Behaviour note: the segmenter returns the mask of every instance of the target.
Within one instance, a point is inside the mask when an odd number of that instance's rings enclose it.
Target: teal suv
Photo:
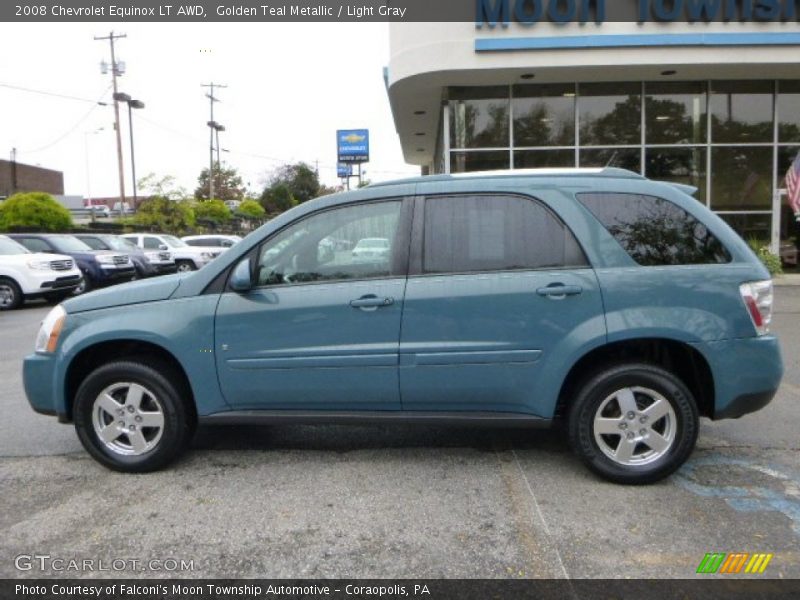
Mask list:
[[[619,483],[649,483],[669,475],[687,459],[696,442],[699,418],[733,419],[764,407],[776,393],[783,370],[778,340],[769,333],[773,296],[769,273],[734,231],[691,196],[688,186],[654,182],[620,169],[602,169],[433,176],[380,184],[307,202],[270,221],[200,271],[132,283],[68,300],[48,313],[24,367],[25,389],[34,410],[73,423],[86,450],[102,464],[120,471],[150,471],[164,466],[186,448],[198,423],[314,423],[389,422],[541,427],[563,420],[573,449],[593,472]]]

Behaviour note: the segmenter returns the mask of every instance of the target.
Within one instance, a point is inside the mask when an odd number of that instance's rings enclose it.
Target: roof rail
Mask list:
[[[530,169],[513,169],[469,172],[463,173],[428,175],[375,183],[367,187],[375,187],[398,184],[418,183],[436,181],[444,181],[458,179],[469,179],[511,177],[558,177],[567,176],[600,177],[635,179],[645,179],[638,173],[624,169],[612,167],[600,167],[598,168],[552,168]]]

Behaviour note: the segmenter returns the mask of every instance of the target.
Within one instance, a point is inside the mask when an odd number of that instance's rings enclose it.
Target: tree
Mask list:
[[[280,167],[273,172],[269,178],[267,188],[262,195],[262,199],[267,191],[280,185],[285,185],[288,189],[292,197],[296,199],[297,203],[302,203],[319,196],[321,187],[317,172],[309,165],[303,162]]]
[[[267,212],[282,212],[287,210],[298,204],[297,200],[293,195],[288,185],[282,182],[278,182],[264,190],[260,199],[261,204]]]
[[[231,217],[231,211],[222,200],[216,199],[201,201],[193,203],[193,208],[196,220],[201,221],[209,221],[218,224],[228,221]]]
[[[0,229],[7,229],[23,227],[29,227],[47,231],[62,231],[72,227],[73,223],[70,211],[60,204],[49,194],[41,192],[17,193],[10,197],[1,205],[0,216]]]
[[[195,224],[195,216],[190,201],[175,201],[156,196],[146,200],[142,201],[136,214],[133,218],[134,223],[139,226],[155,229],[161,231],[176,233],[186,230]]]
[[[240,176],[235,168],[223,166],[215,162],[213,169],[214,197],[223,200],[239,200],[244,196],[246,189]],[[198,186],[194,193],[195,198],[199,200],[205,200],[209,199],[209,169],[207,168],[202,170],[198,180]]]
[[[239,215],[247,219],[257,219],[262,218],[265,214],[264,208],[256,201],[252,199],[246,199],[241,203],[236,212]]]
[[[138,190],[143,191],[150,196],[156,196],[172,200],[179,200],[187,197],[188,194],[185,188],[176,185],[176,180],[174,176],[170,175],[159,176],[151,172],[138,180]]]

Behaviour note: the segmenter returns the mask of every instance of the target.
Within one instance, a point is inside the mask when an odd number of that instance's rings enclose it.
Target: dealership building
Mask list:
[[[783,187],[784,175],[800,149],[800,28],[797,15],[800,3],[787,0],[784,13],[768,21],[744,1],[724,0],[710,4],[739,10],[734,19],[690,22],[686,15],[674,13],[671,19],[618,21],[604,20],[604,15],[559,14],[556,10],[588,2],[552,2],[555,8],[549,11],[545,1],[529,3],[540,11],[535,15],[516,11],[513,2],[478,1],[475,22],[397,23],[390,24],[390,60],[385,76],[392,111],[406,161],[431,174],[505,169],[614,166],[628,169],[648,177],[696,186],[696,198],[711,208],[746,238],[755,237],[770,241],[774,249],[800,233],[788,207]],[[655,3],[659,8],[681,6],[682,2]],[[633,11],[645,4],[629,1]]]

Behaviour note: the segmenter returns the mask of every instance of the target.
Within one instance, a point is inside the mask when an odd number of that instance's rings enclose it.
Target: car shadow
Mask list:
[[[547,429],[490,428],[457,426],[447,427],[428,425],[294,425],[200,425],[192,444],[193,449],[241,450],[301,450],[347,452],[362,450],[412,448],[468,448],[485,452],[493,452],[514,449],[542,450],[560,453],[571,452],[561,428]]]

